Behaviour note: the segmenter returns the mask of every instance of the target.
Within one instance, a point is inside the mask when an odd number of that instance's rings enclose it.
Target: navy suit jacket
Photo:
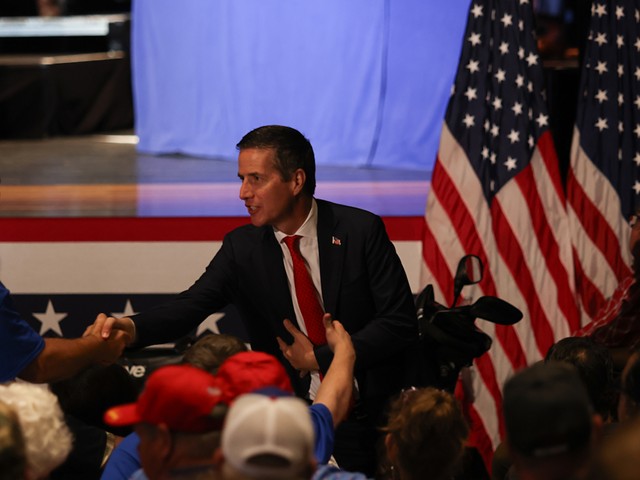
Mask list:
[[[398,391],[410,376],[407,372],[412,366],[406,359],[408,347],[417,343],[418,331],[415,307],[406,274],[379,216],[360,209],[318,200],[318,242],[322,292],[325,310],[342,323],[352,337],[356,353],[355,373],[362,397],[386,397]],[[305,392],[308,384],[304,383],[283,358],[276,342],[276,335],[290,342],[291,338],[283,326],[283,319],[296,320],[280,248],[271,226],[260,227],[246,225],[233,230],[225,236],[222,246],[199,279],[187,290],[168,303],[134,316],[139,346],[173,341],[187,334],[208,316],[229,304],[234,304],[242,317],[253,349],[270,353],[280,358],[288,369],[298,394]],[[326,373],[332,358],[332,353],[327,346],[320,346],[314,350],[321,370]]]

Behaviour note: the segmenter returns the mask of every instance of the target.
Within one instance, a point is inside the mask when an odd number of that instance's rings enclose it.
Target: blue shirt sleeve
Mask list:
[[[12,380],[41,353],[45,345],[44,339],[35,331],[29,325],[13,308],[10,293],[0,281],[0,383]]]
[[[322,404],[312,404],[309,408],[314,429],[316,441],[315,446],[315,457],[319,464],[324,464],[328,462],[333,452],[334,444],[334,430],[332,414],[328,408]]]
[[[135,472],[134,473],[130,478],[129,480],[148,480],[148,478],[142,468],[141,468]]]
[[[132,433],[124,438],[120,444],[115,448],[106,464],[100,480],[129,480],[135,472],[141,468],[141,464],[137,448],[140,440],[136,433]]]

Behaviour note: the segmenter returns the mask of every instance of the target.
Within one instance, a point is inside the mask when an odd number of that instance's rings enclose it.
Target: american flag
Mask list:
[[[630,275],[629,228],[627,220],[639,205],[640,179],[640,17],[638,1],[595,0],[592,5],[590,30],[585,55],[579,92],[580,96],[572,147],[571,164],[567,180],[568,210],[575,253],[576,281],[584,324],[591,320],[622,279]]]
[[[434,284],[437,299],[450,305],[453,288],[453,277],[458,260],[466,253],[478,254],[485,266],[484,280],[463,296],[496,295],[522,309],[525,318],[513,327],[499,326],[479,321],[477,325],[494,339],[492,350],[475,361],[475,401],[469,407],[473,441],[487,463],[504,432],[501,389],[505,381],[514,371],[540,359],[553,342],[568,335],[579,324],[579,312],[575,296],[573,261],[564,193],[550,131],[543,86],[543,72],[534,37],[531,0],[472,0],[457,75],[447,110],[427,203],[423,248],[424,268],[423,284]]]

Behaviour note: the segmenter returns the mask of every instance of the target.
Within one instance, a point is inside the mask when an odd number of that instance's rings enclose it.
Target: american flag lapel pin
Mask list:
[[[341,240],[338,238],[334,236],[333,235],[331,239],[332,245],[342,246],[341,245]]]

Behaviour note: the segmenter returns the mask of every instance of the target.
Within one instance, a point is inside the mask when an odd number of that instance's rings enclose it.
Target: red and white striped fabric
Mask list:
[[[589,40],[586,47],[580,87],[582,98],[577,111],[570,166],[567,181],[567,193],[572,237],[575,249],[576,279],[583,318],[583,325],[592,320],[619,283],[631,274],[629,244],[630,229],[627,220],[640,205],[640,87],[638,83],[640,76],[640,30],[638,5],[620,0],[599,0],[593,2]]]
[[[475,361],[475,400],[468,408],[472,426],[472,440],[488,464],[504,432],[502,413],[502,385],[513,372],[540,359],[554,342],[569,335],[580,324],[576,300],[569,224],[562,185],[543,98],[542,73],[533,37],[531,5],[525,0],[509,2],[474,0],[471,6],[461,57],[453,93],[447,110],[426,208],[423,250],[424,266],[423,285],[433,284],[438,301],[451,304],[455,267],[463,254],[477,254],[486,266],[481,284],[462,292],[464,296],[495,295],[517,306],[523,313],[523,320],[510,328],[479,321],[477,325],[494,339],[490,351]]]
[[[571,228],[571,236],[574,246],[577,291],[582,314],[581,325],[588,325],[596,316],[620,283],[631,275],[631,256],[629,250],[629,228],[617,192],[604,173],[597,168],[585,152],[580,144],[581,135],[577,130],[574,134],[572,159],[567,181],[568,208]]]

